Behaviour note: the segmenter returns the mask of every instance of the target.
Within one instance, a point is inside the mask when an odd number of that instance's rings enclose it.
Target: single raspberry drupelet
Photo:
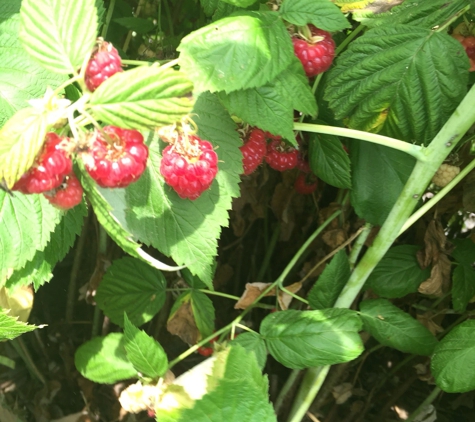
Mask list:
[[[115,126],[107,126],[102,129],[102,133],[97,131],[93,133],[89,149],[82,157],[87,171],[99,186],[109,188],[126,187],[131,183],[137,181],[145,170],[148,156],[148,149],[144,142],[142,134],[136,130],[130,130],[119,128]]]
[[[267,154],[265,159],[269,166],[274,169],[281,172],[292,169],[296,167],[298,162],[298,150],[285,144],[285,142],[278,140],[272,140],[267,146]]]
[[[12,190],[21,192],[25,194],[36,194],[45,192],[56,188],[61,185],[65,176],[71,172],[72,168],[72,162],[68,154],[61,146],[63,139],[55,133],[51,132],[46,134],[45,141],[43,148],[31,169],[19,179],[13,187]]]
[[[294,184],[294,189],[300,194],[305,195],[312,194],[317,188],[318,184],[318,180],[312,174],[308,174],[301,172],[297,177]]]
[[[196,200],[204,191],[210,187],[217,173],[218,169],[217,165],[218,157],[210,142],[201,140],[199,137],[190,135],[185,139],[181,135],[175,144],[168,146],[163,150],[160,171],[166,183],[172,187],[182,199]]]
[[[302,63],[307,77],[312,77],[322,73],[329,69],[333,61],[335,49],[335,43],[332,38],[330,33],[326,31],[317,28],[312,25],[308,25],[311,32],[311,39],[307,40],[294,36],[292,40],[294,48],[294,52],[297,57]]]
[[[251,129],[251,131],[247,140],[244,144],[240,149],[243,155],[243,166],[244,174],[247,175],[253,173],[262,162],[266,153],[267,148],[266,137],[265,133],[261,130],[257,128]]]
[[[45,193],[44,195],[48,200],[51,204],[61,209],[66,210],[74,207],[82,202],[83,193],[83,189],[79,181],[73,173],[71,173],[58,188],[52,191]]]
[[[123,71],[121,64],[121,60],[117,50],[110,43],[103,41],[99,41],[99,43],[91,57],[87,65],[85,72],[85,83],[88,89],[92,92],[96,90],[106,79],[119,72]]]

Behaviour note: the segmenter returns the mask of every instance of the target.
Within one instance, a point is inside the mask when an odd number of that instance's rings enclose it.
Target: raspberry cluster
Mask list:
[[[471,65],[469,71],[475,71],[475,36],[471,35],[467,36],[463,36],[462,34],[453,34],[452,36],[460,42],[464,48],[469,59]]]
[[[144,142],[143,136],[139,131],[123,129],[115,126],[106,126],[100,131],[94,131],[91,137],[88,149],[82,156],[87,171],[99,186],[109,188],[125,187],[139,178],[145,170],[148,157],[148,149]]]
[[[294,148],[289,146],[284,142],[278,139],[273,139],[267,146],[267,153],[265,157],[265,160],[270,167],[276,170],[281,172],[292,169],[296,167],[298,163],[298,150]]]
[[[160,171],[166,183],[172,187],[181,198],[186,199],[195,200],[206,190],[210,187],[218,171],[218,157],[211,143],[201,139],[197,136],[193,135],[179,135],[172,145],[167,146],[162,153],[162,158],[160,166]]]
[[[110,43],[100,40],[87,65],[85,71],[85,83],[89,91],[93,92],[107,79],[119,72],[123,71],[120,57],[117,50]]]
[[[75,184],[70,181],[77,180],[72,170],[72,161],[67,150],[68,139],[59,137],[55,132],[49,132],[46,135],[42,149],[36,158],[33,165],[13,186],[12,191],[18,191],[25,194],[38,194],[43,193],[50,202],[60,208],[67,209],[79,204],[82,200],[83,190],[79,183]],[[62,189],[63,184],[67,184],[67,188]],[[68,198],[63,195],[66,189]]]
[[[431,181],[436,185],[442,188],[449,184],[460,172],[460,167],[444,163],[439,168],[436,172]]]
[[[292,41],[294,49],[294,53],[301,62],[304,68],[306,75],[310,78],[322,73],[329,69],[333,61],[335,53],[335,43],[330,33],[326,31],[319,29],[312,25],[308,25],[311,35],[308,39],[304,39],[303,37],[296,35],[292,37]]]

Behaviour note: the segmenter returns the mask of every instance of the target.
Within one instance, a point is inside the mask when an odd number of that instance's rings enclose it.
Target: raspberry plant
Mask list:
[[[388,10],[373,1],[287,0],[268,2],[253,0],[185,1],[172,18],[168,1],[137,3],[133,17],[123,15],[127,2],[88,0],[16,0],[0,3],[1,55],[8,75],[0,78],[2,114],[0,118],[0,258],[0,283],[9,296],[30,285],[37,291],[50,281],[73,246],[74,260],[65,323],[72,324],[81,257],[89,238],[94,238],[91,278],[82,295],[95,311],[93,333],[74,338],[76,375],[104,385],[134,379],[119,395],[121,407],[131,413],[147,412],[158,421],[251,421],[302,420],[334,364],[359,362],[366,347],[359,332],[365,331],[376,344],[421,357],[436,383],[426,401],[434,400],[441,391],[460,393],[475,390],[475,380],[467,368],[475,366],[472,299],[475,295],[473,213],[475,94],[473,71],[473,8],[468,0],[406,0]],[[260,270],[250,273],[240,298],[221,289],[228,225],[244,239],[247,232],[241,228],[250,207],[255,220],[265,216],[265,235],[274,221],[276,228],[266,239]],[[18,319],[2,305],[0,316],[0,339],[11,339],[40,327]],[[268,354],[277,365],[293,370],[272,404],[269,399]],[[433,211],[457,186],[463,187],[463,202]],[[293,241],[292,223],[305,238],[279,250],[279,236]],[[323,252],[311,270],[302,264],[318,245]],[[234,300],[234,309],[225,313],[210,297]],[[181,342],[179,347],[169,347],[159,323]],[[435,313],[459,316],[436,321],[444,336],[434,335]],[[254,128],[243,142],[237,123]],[[294,199],[305,212],[292,220]],[[272,257],[281,274],[274,277],[269,265]],[[103,336],[99,335],[100,311],[105,315]],[[415,309],[423,310],[426,321],[414,318]],[[291,407],[281,405],[292,390]],[[172,27],[178,20],[184,24],[178,32]]]

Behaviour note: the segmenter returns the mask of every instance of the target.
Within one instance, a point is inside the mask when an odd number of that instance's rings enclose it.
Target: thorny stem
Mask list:
[[[269,292],[284,281],[287,276],[299,259],[300,257],[317,236],[341,213],[340,209],[331,215],[324,223],[320,225],[301,247],[283,271],[277,280],[266,288],[254,302],[255,303],[259,302]],[[230,330],[233,326],[237,326],[241,322],[245,315],[251,311],[254,306],[249,306],[236,318],[232,322],[218,330],[195,345],[191,347],[169,363],[168,369],[172,368],[176,364],[190,355],[195,352],[198,348],[207,343],[214,338]]]
[[[367,251],[351,275],[349,280],[336,302],[335,307],[340,308],[349,308],[359,293],[370,274],[391,246],[399,234],[404,224],[411,215],[419,200],[434,174],[462,137],[475,121],[475,86],[473,86],[446,123],[435,137],[428,147],[420,151],[425,158],[417,162],[408,181],[371,246]],[[294,402],[289,418],[289,422],[299,422],[307,412],[308,408],[313,401],[321,386],[320,373],[318,369],[312,368],[307,371],[302,385]]]
[[[406,153],[414,157],[420,161],[424,161],[428,158],[424,153],[424,148],[420,146],[385,136],[367,132],[345,128],[330,126],[305,123],[294,123],[293,129],[306,132],[320,133],[333,135],[362,140],[396,149]]]

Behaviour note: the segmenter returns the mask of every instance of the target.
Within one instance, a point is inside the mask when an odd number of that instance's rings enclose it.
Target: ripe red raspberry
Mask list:
[[[202,140],[196,136],[189,136],[186,138],[180,136],[175,144],[168,146],[163,150],[160,171],[166,183],[172,187],[182,199],[196,200],[201,194],[201,193],[210,187],[217,173],[218,169],[217,165],[218,157],[210,142]]]
[[[72,168],[72,162],[67,153],[60,145],[64,138],[59,137],[56,133],[51,132],[46,134],[44,146],[41,152],[36,159],[35,162],[28,172],[23,175],[15,184],[12,189],[27,194],[42,193],[56,188],[61,185],[65,176],[71,172]]]
[[[202,346],[197,349],[197,351],[198,353],[203,356],[208,357],[213,354],[213,348],[211,347],[204,347]]]
[[[240,149],[243,155],[243,166],[244,174],[247,175],[253,173],[262,162],[264,157],[266,153],[267,146],[265,133],[261,130],[257,128],[252,129],[248,138],[244,145],[240,147]]]
[[[318,180],[310,174],[306,174],[302,172],[298,175],[296,180],[294,184],[294,189],[300,194],[305,195],[312,194],[317,188],[318,184]],[[314,181],[311,180],[314,179]]]
[[[475,37],[470,35],[466,37],[459,33],[455,34],[452,34],[452,37],[456,39],[461,43],[465,50],[470,62],[470,67],[469,71],[475,71]]]
[[[115,126],[107,126],[102,129],[102,132],[95,131],[92,136],[88,151],[82,157],[87,171],[99,186],[108,188],[125,187],[131,183],[139,179],[145,169],[148,156],[148,149],[144,142],[142,134],[136,130],[130,130],[119,128]]]
[[[122,72],[123,70],[121,66],[121,60],[117,50],[110,43],[103,41],[99,41],[99,43],[91,57],[87,65],[85,72],[85,83],[88,89],[92,92],[96,90],[104,81],[109,78],[117,72]]]
[[[311,32],[311,36],[310,40],[301,39],[295,35],[292,39],[294,48],[294,52],[298,59],[302,62],[306,75],[310,78],[326,71],[331,65],[334,57],[335,45],[330,33],[320,29],[315,28],[313,25],[308,25]]]
[[[66,210],[72,208],[82,202],[83,193],[83,189],[79,181],[72,172],[70,175],[66,177],[62,185],[56,189],[52,191],[45,193],[44,195],[48,200],[51,204],[61,209]]]
[[[298,162],[298,151],[294,148],[289,146],[282,141],[278,140],[272,140],[267,146],[267,154],[265,158],[266,161],[270,167],[281,172],[286,170],[290,170],[296,167]]]

